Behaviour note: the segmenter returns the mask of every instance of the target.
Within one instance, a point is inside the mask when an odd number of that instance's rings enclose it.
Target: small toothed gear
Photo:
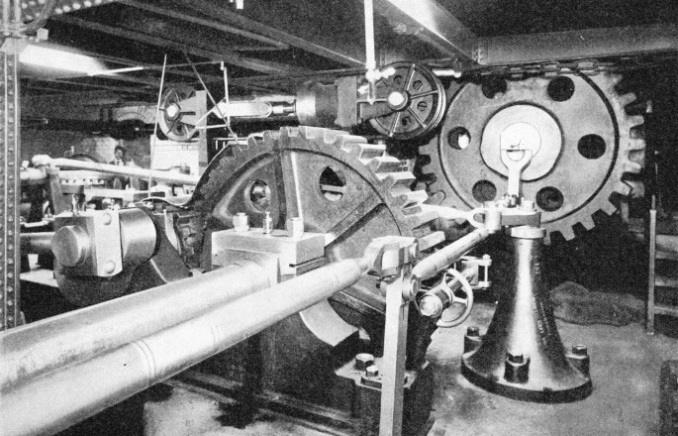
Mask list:
[[[440,134],[419,150],[425,156],[422,168],[432,203],[464,209],[476,208],[486,201],[498,200],[506,191],[508,171],[500,156],[500,143],[514,141],[518,138],[534,150],[532,160],[522,175],[522,195],[534,201],[542,215],[542,225],[547,229],[547,242],[552,233],[560,233],[567,240],[575,238],[574,226],[579,224],[589,231],[594,227],[593,214],[600,210],[610,214],[616,210],[610,199],[613,194],[630,195],[633,185],[626,180],[626,175],[640,173],[644,158],[645,143],[640,130],[644,117],[627,115],[625,107],[637,99],[634,94],[618,94],[615,88],[622,79],[619,75],[601,74],[594,76],[572,75],[552,77],[533,77],[519,82],[493,77],[487,78],[481,83],[467,83],[459,86],[454,93]]]

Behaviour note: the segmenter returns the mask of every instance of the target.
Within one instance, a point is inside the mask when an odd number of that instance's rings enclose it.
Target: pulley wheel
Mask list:
[[[376,93],[377,101],[373,104],[382,106],[378,112],[386,113],[370,120],[371,125],[380,133],[397,140],[407,140],[424,136],[436,128],[444,118],[446,100],[444,87],[438,78],[427,68],[413,63],[405,62],[398,62],[385,67],[395,69],[393,74],[379,80],[376,84]]]
[[[196,131],[195,126],[190,123],[187,117],[195,117],[198,111],[196,107],[196,101],[190,97],[195,97],[195,90],[191,87],[185,86],[169,87],[162,97],[159,109],[159,116],[158,123],[162,133],[169,139],[181,142],[189,141]]]

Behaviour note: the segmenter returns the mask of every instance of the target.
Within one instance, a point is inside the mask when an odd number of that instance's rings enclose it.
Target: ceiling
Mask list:
[[[333,78],[340,74],[364,71],[364,37],[363,2],[359,0],[300,1],[296,0],[243,0],[243,8],[226,0],[161,1],[141,0],[47,0],[56,4],[44,26],[49,32],[48,41],[40,43],[92,56],[109,69],[120,73],[94,76],[58,73],[26,67],[21,71],[21,89],[28,108],[71,107],[77,99],[78,104],[117,106],[135,104],[156,104],[162,80],[165,86],[184,84],[199,89],[207,86],[217,101],[224,96],[224,66],[228,72],[229,93],[233,96],[294,92],[297,84],[309,79]],[[584,2],[574,0],[422,0],[421,5],[429,5],[442,16],[444,31],[463,38],[467,34],[483,37],[670,23],[678,23],[678,3],[674,0],[654,0],[649,7],[647,0],[603,0]],[[375,0],[375,39],[378,65],[400,59],[454,61],[450,54],[417,29],[413,31],[389,5],[408,1]],[[45,0],[23,2],[25,19],[29,21],[43,9]]]

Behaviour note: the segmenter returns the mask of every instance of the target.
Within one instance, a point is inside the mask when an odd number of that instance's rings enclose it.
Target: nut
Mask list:
[[[237,232],[245,232],[249,230],[248,216],[244,213],[237,213],[233,218],[233,222],[234,230]]]
[[[373,366],[374,362],[374,355],[367,353],[361,353],[356,355],[355,362],[355,368],[362,371],[366,370],[368,367]]]
[[[524,361],[524,356],[521,354],[513,354],[509,352],[508,352],[506,356],[506,360],[511,363],[518,364],[522,364]]]
[[[369,377],[377,377],[379,374],[379,369],[376,365],[372,365],[366,368],[366,376]]]
[[[304,224],[302,219],[298,217],[294,217],[296,218],[291,218],[287,220],[286,225],[286,229],[289,237],[295,239],[299,239],[303,236],[304,232]]]
[[[477,337],[480,336],[480,332],[479,327],[475,326],[471,326],[467,328],[467,336]]]
[[[586,356],[588,355],[588,351],[586,346],[579,344],[572,347],[572,353],[577,356]]]

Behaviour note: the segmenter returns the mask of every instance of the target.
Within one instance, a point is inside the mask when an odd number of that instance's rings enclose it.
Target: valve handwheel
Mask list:
[[[389,65],[384,69],[394,69],[394,73],[379,80],[376,84],[376,100],[374,105],[383,106],[375,112],[382,114],[370,120],[371,125],[382,134],[398,140],[407,140],[426,135],[437,127],[444,117],[446,100],[444,87],[438,78],[427,68],[417,64],[406,62],[399,62]]]
[[[453,268],[449,268],[444,276],[440,286],[448,295],[449,299],[449,304],[448,308],[444,310],[436,324],[439,327],[448,328],[457,326],[461,324],[467,319],[471,312],[473,305],[473,293],[471,285],[462,273]],[[464,305],[463,312],[454,318],[449,319],[445,319],[445,314],[456,305]],[[449,281],[456,279],[462,286],[453,290],[448,285]]]

